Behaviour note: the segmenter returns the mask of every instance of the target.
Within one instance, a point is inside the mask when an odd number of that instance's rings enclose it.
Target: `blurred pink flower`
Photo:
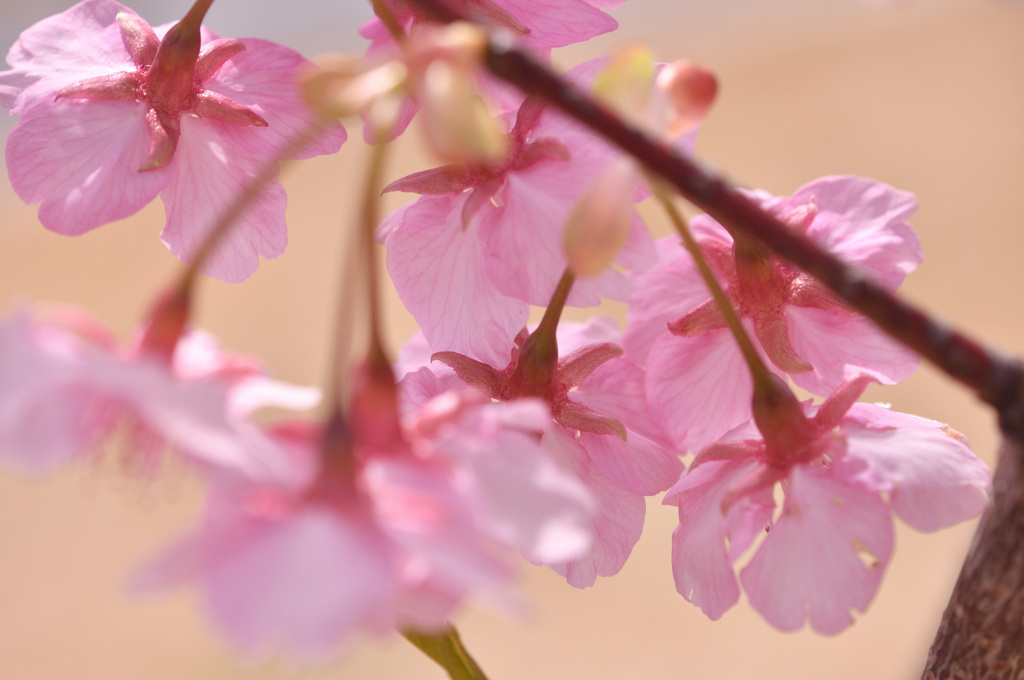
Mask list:
[[[512,570],[499,548],[511,545],[536,558],[565,558],[579,554],[589,547],[591,503],[580,484],[549,461],[537,443],[539,431],[551,423],[546,409],[538,402],[509,405],[484,403],[478,395],[445,393],[406,416],[401,438],[390,449],[364,448],[356,440],[346,447],[325,446],[321,427],[294,423],[276,427],[272,435],[289,452],[300,486],[214,487],[200,528],[138,574],[136,589],[151,589],[197,579],[212,617],[238,645],[253,652],[281,647],[307,658],[337,652],[358,632],[384,636],[398,630],[439,631],[467,597],[483,595],[498,604],[510,605],[507,589]]]
[[[634,276],[624,344],[628,356],[647,368],[647,395],[654,417],[665,424],[678,444],[690,450],[702,449],[730,429],[751,419],[752,382],[746,364],[689,256],[676,237],[658,241],[659,264]],[[870,321],[845,306],[820,283],[754,243],[736,247],[730,234],[706,215],[693,218],[692,230],[705,256],[772,371],[790,377],[798,386],[823,397],[853,373],[866,373],[887,385],[906,378],[918,367],[917,357],[876,329]],[[906,219],[918,208],[914,196],[870,179],[838,176],[819,179],[799,189],[791,198],[775,198],[758,191],[751,197],[806,236],[887,288],[895,289],[923,258],[917,239]]]
[[[963,437],[940,423],[891,411],[879,405],[854,403],[871,379],[863,376],[846,381],[819,407],[793,404],[803,415],[795,422],[779,423],[775,436],[762,436],[752,423],[739,427],[699,453],[687,473],[666,494],[665,503],[679,506],[680,523],[673,535],[672,561],[677,591],[715,620],[738,601],[740,589],[732,566],[765,534],[739,579],[753,607],[775,627],[791,632],[807,623],[820,634],[837,634],[852,623],[851,609],[864,612],[876,591],[893,549],[893,513],[918,531],[933,531],[976,516],[984,510],[992,487],[988,469],[969,449]],[[780,483],[785,497],[776,520],[773,490]]]
[[[74,236],[137,212],[160,193],[168,219],[160,238],[177,257],[189,261],[211,226],[252,177],[299,131],[315,119],[300,101],[295,75],[308,61],[288,48],[258,39],[221,39],[203,27],[200,31],[202,46],[197,57],[180,43],[161,41],[172,26],[151,27],[129,9],[112,0],[86,0],[64,12],[43,20],[23,32],[6,57],[11,70],[0,73],[0,103],[21,118],[6,143],[7,167],[14,190],[28,203],[40,203],[39,219],[49,230]],[[257,268],[260,256],[273,258],[286,248],[285,196],[280,182],[274,182],[256,198],[203,267],[206,273],[231,283],[243,280]],[[337,151],[346,136],[341,126],[334,126],[295,157],[305,158]]]
[[[116,433],[123,436],[116,449],[131,471],[146,476],[156,473],[168,448],[178,452],[207,475],[256,480],[279,480],[290,472],[277,447],[247,418],[251,412],[266,405],[305,410],[320,399],[317,390],[286,385],[267,379],[256,364],[224,355],[209,336],[195,331],[180,339],[169,361],[139,346],[120,351],[105,330],[83,314],[75,313],[62,323],[40,323],[21,313],[0,324],[0,460],[30,474],[41,474],[60,464],[101,454]]]

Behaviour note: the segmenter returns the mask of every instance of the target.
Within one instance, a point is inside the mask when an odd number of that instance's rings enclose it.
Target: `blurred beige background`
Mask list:
[[[916,193],[923,207],[914,222],[926,252],[925,264],[903,287],[908,297],[996,345],[1024,355],[1024,274],[1019,266],[1024,236],[1024,8],[995,0],[918,0],[887,9],[851,0],[712,0],[668,2],[630,0],[617,14],[622,32],[557,54],[563,67],[642,39],[664,60],[689,57],[717,69],[722,95],[701,134],[697,152],[742,183],[784,194],[823,174],[849,173],[871,176]],[[44,480],[30,482],[0,470],[0,680],[215,680],[441,678],[445,675],[403,641],[358,641],[345,656],[310,669],[289,662],[242,659],[209,627],[191,590],[135,601],[122,592],[130,570],[189,525],[198,504],[199,484],[178,471],[145,486],[112,467],[74,469]],[[916,678],[974,527],[966,525],[930,536],[899,529],[896,553],[876,601],[851,629],[836,638],[773,631],[743,602],[714,624],[675,593],[668,560],[674,511],[651,501],[645,534],[621,575],[579,592],[545,569],[522,567],[522,585],[533,606],[525,620],[511,620],[483,611],[469,611],[457,622],[472,652],[495,680],[577,678],[831,678]],[[279,378],[301,383],[324,384],[343,230],[353,222],[364,152],[356,128],[340,155],[308,162],[288,170],[290,247],[241,286],[203,281],[199,318],[232,351],[261,355]],[[132,218],[74,239],[48,234],[4,183],[0,188],[0,302],[5,306],[59,300],[84,306],[127,336],[157,290],[180,266],[156,239],[164,213],[157,202]],[[221,35],[271,37],[308,52],[360,49],[351,32],[368,10],[356,1],[294,3],[218,0],[209,22]],[[950,423],[970,437],[980,455],[991,462],[996,442],[992,417],[962,390],[926,367],[905,384],[869,395],[905,410]],[[56,0],[0,8],[6,46],[31,22],[66,6]],[[405,141],[391,166],[391,178],[428,166],[416,142]],[[155,23],[182,16],[186,0],[151,2],[136,8]],[[391,338],[396,347],[415,327],[394,297],[388,300]]]

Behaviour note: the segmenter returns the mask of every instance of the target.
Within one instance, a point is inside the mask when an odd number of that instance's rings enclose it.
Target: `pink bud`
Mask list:
[[[683,134],[696,127],[704,118],[716,98],[718,86],[716,77],[710,70],[686,60],[680,60],[666,65],[659,73],[656,80],[656,87],[665,96],[670,109],[668,125],[668,133],[670,137],[675,137]]]
[[[632,200],[636,177],[635,167],[629,159],[622,158],[611,164],[601,173],[580,198],[569,217],[565,233],[564,243],[570,269],[578,276],[594,276],[601,273],[611,262],[626,243],[631,228]]]

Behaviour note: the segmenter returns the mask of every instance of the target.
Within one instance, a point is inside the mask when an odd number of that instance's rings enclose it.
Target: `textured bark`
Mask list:
[[[994,480],[994,495],[992,504],[982,519],[931,648],[922,680],[964,680],[969,679],[1024,680],[1024,450],[1019,442],[1007,438],[1001,449]]]

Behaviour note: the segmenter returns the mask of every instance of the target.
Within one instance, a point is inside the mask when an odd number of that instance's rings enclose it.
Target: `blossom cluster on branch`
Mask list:
[[[679,508],[671,565],[678,593],[717,620],[746,592],[751,605],[776,628],[838,634],[870,605],[892,553],[894,516],[920,531],[933,531],[981,514],[992,490],[987,468],[951,427],[856,400],[870,383],[894,384],[914,373],[919,360],[817,281],[754,240],[702,214],[685,224],[666,185],[567,114],[490,76],[482,61],[485,36],[480,26],[446,25],[416,0],[378,0],[376,17],[359,30],[371,42],[364,57],[309,62],[289,49],[258,39],[221,39],[201,24],[212,0],[199,0],[180,23],[154,27],[115,0],[87,0],[22,32],[0,77],[0,103],[19,118],[5,151],[11,184],[49,230],[73,236],[133,214],[160,194],[168,217],[160,238],[188,269],[170,293],[158,297],[135,343],[121,349],[100,323],[77,311],[44,316],[22,309],[0,324],[0,461],[34,475],[115,446],[132,466],[152,472],[163,455],[180,455],[209,483],[205,511],[197,527],[134,577],[137,590],[196,582],[215,621],[240,647],[315,656],[342,648],[358,633],[440,632],[470,597],[514,609],[516,558],[549,566],[576,588],[619,573],[641,534],[648,495]],[[368,266],[369,320],[342,332],[371,340],[367,357],[337,360],[322,422],[300,415],[270,423],[252,417],[262,407],[308,410],[317,395],[270,379],[257,361],[230,357],[189,323],[197,272],[236,283],[285,250],[284,191],[276,176],[278,162],[336,152],[347,137],[336,117],[359,114],[378,154],[417,117],[441,165],[378,185],[373,171],[360,227],[367,262],[383,243],[390,280],[422,329],[389,363],[376,318],[376,268]],[[912,195],[871,179],[834,175],[811,181],[786,198],[750,190],[749,198],[798,233],[892,291],[921,263],[922,251],[908,221],[918,206]],[[676,153],[689,154],[717,93],[714,75],[690,62],[657,63],[640,47],[570,69],[563,83],[587,93]],[[611,0],[467,0],[453,3],[546,61],[552,49],[612,31]],[[593,307],[605,298],[628,303],[626,326],[600,316],[580,324],[560,321],[564,307]],[[633,205],[649,198],[662,202],[681,234],[655,241]],[[416,199],[379,221],[372,215],[380,192],[416,193]],[[530,306],[547,308],[538,326],[527,327]],[[801,402],[789,383],[813,396]]]

